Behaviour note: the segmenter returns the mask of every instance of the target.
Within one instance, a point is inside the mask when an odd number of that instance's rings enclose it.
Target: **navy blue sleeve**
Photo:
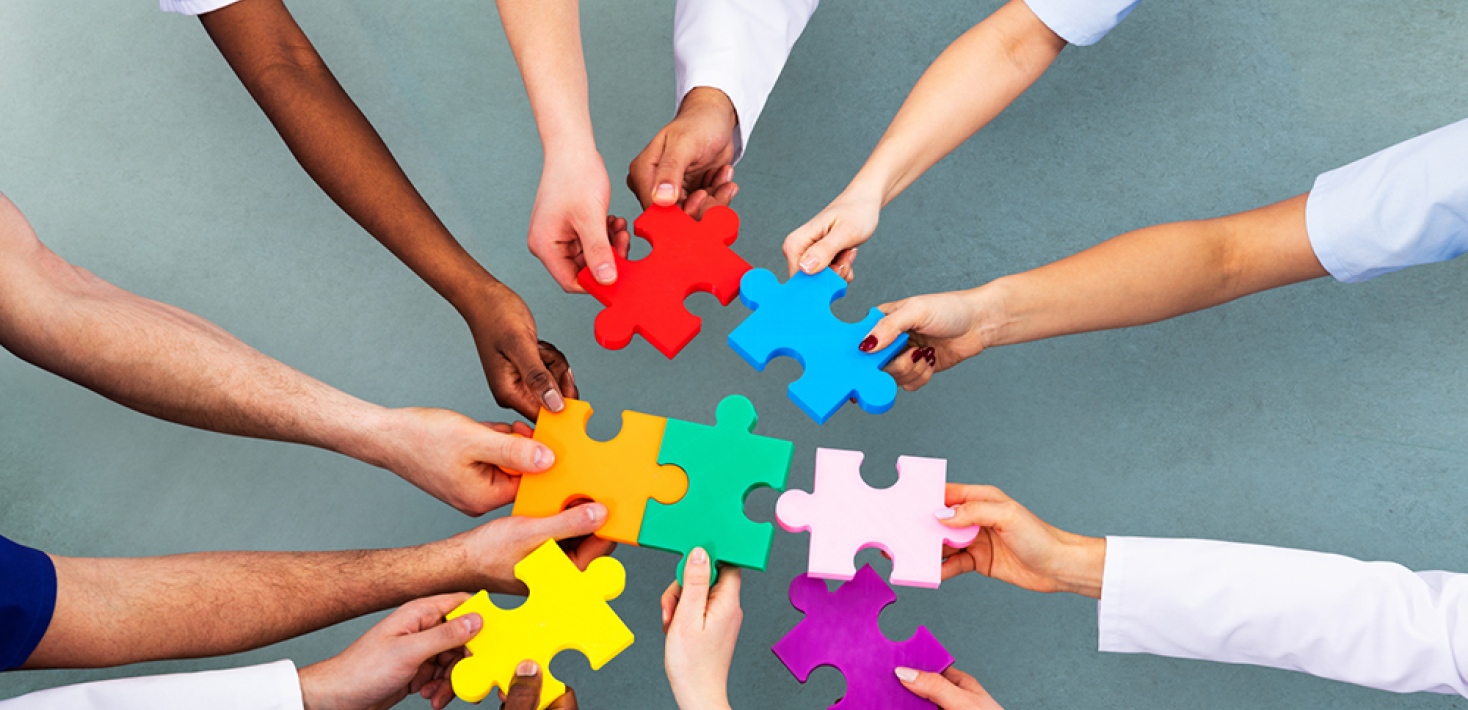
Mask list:
[[[0,671],[7,671],[21,666],[29,657],[44,635],[51,621],[57,595],[57,581],[53,563],[45,553],[19,545],[0,535]]]

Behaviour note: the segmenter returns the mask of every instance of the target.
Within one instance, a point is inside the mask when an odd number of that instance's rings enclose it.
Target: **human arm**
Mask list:
[[[479,515],[512,500],[519,482],[499,467],[522,471],[544,471],[554,460],[548,448],[522,436],[513,436],[508,425],[487,426],[454,412],[436,409],[387,409],[350,396],[258,352],[210,322],[180,309],[127,292],[62,259],[43,245],[18,209],[0,194],[0,345],[20,358],[137,411],[180,424],[223,433],[311,445],[335,451],[387,469],[464,512]]]
[[[613,251],[625,256],[629,238],[624,221],[609,218],[610,186],[604,163],[596,147],[589,110],[588,88],[579,27],[579,0],[496,0],[500,18],[521,73],[542,142],[544,158],[542,174],[530,221],[528,242],[531,252],[540,259],[557,283],[568,292],[585,292],[575,279],[580,268],[586,267],[597,282],[608,285],[617,279]]]
[[[644,208],[654,203],[665,207],[679,202],[690,215],[698,216],[711,205],[727,205],[739,188],[733,182],[733,165],[737,163],[790,52],[816,8],[819,0],[681,0],[676,4],[673,37],[678,103],[677,114],[630,164],[626,182]]]
[[[838,197],[813,218],[786,237],[783,250],[791,276],[798,270],[813,274],[830,265],[849,280],[855,248],[866,241],[876,229],[880,210],[930,167],[987,124],[1041,76],[1067,43],[1020,0],[1011,0],[953,42],[922,75],[862,168]]]
[[[204,29],[305,170],[336,204],[458,310],[469,326],[496,402],[534,420],[542,405],[556,412],[563,406],[562,394],[575,398],[577,392],[564,356],[556,349],[538,340],[535,320],[525,303],[512,289],[496,279],[463,248],[419,194],[365,116],[344,91],[281,0],[243,0],[200,16]]]
[[[911,692],[934,703],[943,710],[1004,710],[973,676],[954,667],[950,667],[941,673],[936,673],[907,668],[898,668],[895,672],[900,682]]]
[[[589,503],[547,518],[505,517],[445,540],[411,548],[330,552],[209,552],[146,558],[87,559],[53,556],[57,594],[50,625],[23,668],[102,667],[154,660],[214,656],[257,648],[424,596],[443,592],[484,589],[494,593],[524,594],[526,588],[514,577],[513,566],[547,539],[569,539],[589,535],[605,523],[605,507]],[[571,557],[582,567],[611,550],[611,544],[590,536],[576,545]]]
[[[721,570],[718,583],[710,589],[712,570],[708,554],[701,548],[695,548],[690,554],[685,565],[683,586],[674,581],[661,597],[662,620],[666,636],[665,667],[679,710],[729,710],[727,691],[728,675],[742,619],[739,596],[741,582],[740,569],[731,567]]]
[[[1158,225],[1122,234],[1087,250],[1033,270],[1001,278],[971,290],[919,296],[879,306],[886,316],[873,328],[867,350],[881,349],[903,332],[910,332],[911,353],[923,352],[924,358],[900,353],[887,367],[903,388],[913,390],[925,385],[935,372],[941,372],[989,348],[1084,332],[1140,325],[1215,306],[1249,294],[1327,275],[1314,252],[1305,226],[1306,195],[1264,207],[1214,219]]]

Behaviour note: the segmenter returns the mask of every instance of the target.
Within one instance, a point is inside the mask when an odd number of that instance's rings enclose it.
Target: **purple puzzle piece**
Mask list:
[[[815,667],[826,665],[838,669],[846,679],[847,693],[829,710],[932,710],[936,705],[913,694],[901,685],[892,671],[899,666],[940,673],[955,661],[925,627],[919,627],[910,639],[896,644],[885,637],[877,621],[883,609],[896,601],[896,594],[869,565],[859,570],[852,580],[829,592],[825,581],[802,574],[792,581],[789,594],[792,605],[806,614],[805,618],[774,645],[773,651],[799,681],[804,684]]]

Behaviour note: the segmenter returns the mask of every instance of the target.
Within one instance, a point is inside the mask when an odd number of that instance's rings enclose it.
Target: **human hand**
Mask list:
[[[899,666],[895,672],[900,682],[911,692],[938,705],[943,710],[1002,710],[1002,708],[972,675],[951,667],[939,674]]]
[[[681,204],[687,214],[700,219],[705,210],[716,205],[727,206],[739,189],[733,181],[734,133],[738,122],[735,109],[725,92],[713,87],[696,87],[686,94],[674,119],[655,135],[648,145],[629,165],[626,183],[644,208],[652,204],[663,206]]]
[[[904,390],[913,391],[925,385],[932,376],[980,353],[985,347],[986,330],[993,320],[982,296],[977,291],[953,292],[917,296],[877,306],[885,314],[858,347],[866,353],[883,349],[905,331],[910,334],[907,349],[898,355],[884,368]]]
[[[527,660],[520,663],[517,667],[508,693],[501,693],[503,701],[500,710],[536,710],[539,705],[543,680],[540,668],[534,661]],[[565,694],[548,704],[547,710],[578,710],[578,704],[574,690],[567,685]]]
[[[742,619],[739,597],[741,580],[739,569],[731,567],[720,571],[719,580],[710,593],[709,584],[712,572],[708,554],[701,548],[696,548],[689,554],[684,571],[684,587],[674,581],[663,595],[661,601],[663,626],[666,636],[665,667],[674,696],[680,710],[729,710],[727,695],[728,674]]]
[[[454,547],[460,569],[474,570],[476,577],[466,581],[472,586],[496,593],[526,595],[528,591],[524,583],[514,575],[514,566],[549,539],[561,541],[561,546],[578,568],[584,570],[594,559],[610,554],[617,544],[592,535],[606,522],[608,512],[604,505],[595,502],[573,507],[552,516],[541,518],[522,516],[502,517],[448,539],[446,543]]]
[[[468,593],[454,593],[420,599],[404,605],[390,614],[337,656],[301,669],[299,676],[305,710],[373,710],[391,708],[408,695],[430,687],[441,696],[448,670],[456,660],[463,657],[463,647],[484,625],[479,614],[469,614],[447,623],[443,617],[468,598]],[[452,696],[435,699],[432,707],[441,710]]]
[[[949,527],[981,526],[981,532],[967,548],[958,550],[945,547],[942,571],[944,580],[971,571],[1033,591],[1048,592],[1064,591],[1100,599],[1107,541],[1062,531],[1045,522],[994,486],[949,483],[945,492],[946,510],[939,513],[941,522]]]
[[[521,297],[502,283],[492,280],[478,288],[474,296],[466,300],[462,312],[473,336],[493,396],[499,406],[513,409],[532,421],[537,418],[542,406],[553,412],[562,411],[565,397],[575,398],[578,394],[569,364],[563,353],[550,343],[538,340],[535,319]]]
[[[829,266],[849,282],[854,276],[852,265],[859,246],[869,239],[877,227],[882,201],[878,194],[853,185],[809,221],[789,234],[783,244],[783,253],[787,260],[789,277],[798,271],[814,274]]]
[[[512,501],[518,490],[519,478],[508,471],[531,473],[547,470],[554,461],[554,453],[543,444],[532,439],[533,430],[523,422],[508,424],[477,422],[461,414],[443,409],[406,408],[388,411],[382,423],[376,426],[369,453],[359,458],[388,469],[424,491],[468,515],[478,516]]]
[[[626,231],[626,220],[609,216],[610,184],[600,155],[591,150],[547,156],[530,221],[528,243],[530,251],[541,261],[558,284],[567,292],[580,293],[586,292],[577,282],[577,272],[588,266],[597,283],[610,284],[616,280],[616,269],[613,254],[626,255],[630,236]]]

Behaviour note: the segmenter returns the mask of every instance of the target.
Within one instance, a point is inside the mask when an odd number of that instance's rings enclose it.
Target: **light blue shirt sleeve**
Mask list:
[[[1360,282],[1411,266],[1450,260],[1468,251],[1468,120],[1463,120],[1388,148],[1350,164],[1318,176],[1306,201],[1306,228],[1313,249],[1325,270],[1341,282]]]
[[[1079,46],[1089,46],[1096,43],[1128,16],[1140,0],[1025,0],[1027,6],[1048,27],[1067,42]]]

